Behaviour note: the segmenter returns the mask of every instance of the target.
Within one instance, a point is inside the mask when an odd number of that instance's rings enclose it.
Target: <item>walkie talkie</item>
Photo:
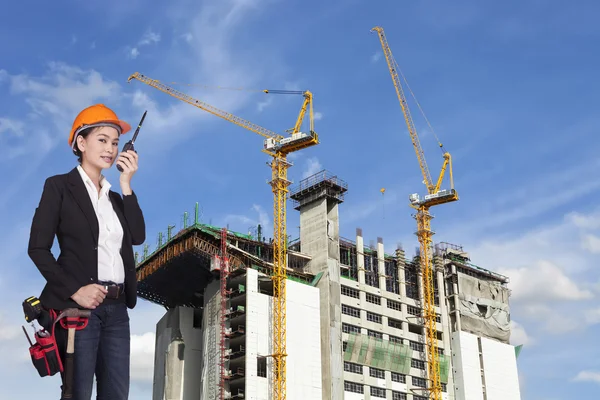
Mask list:
[[[135,141],[142,125],[144,121],[147,111],[145,111],[143,115],[131,140],[125,143],[123,147],[122,152],[127,152],[125,151],[131,150],[135,151],[134,146]],[[121,166],[117,164],[117,168],[120,172],[124,172]]]

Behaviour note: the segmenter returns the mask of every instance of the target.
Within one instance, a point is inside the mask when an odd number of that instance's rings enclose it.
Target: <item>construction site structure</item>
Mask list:
[[[303,180],[291,189],[290,197],[300,217],[300,237],[288,242],[287,263],[287,396],[290,400],[323,399],[424,400],[429,398],[426,356],[427,342],[423,306],[425,289],[419,254],[408,257],[399,245],[387,250],[382,239],[366,240],[360,227],[352,239],[340,237],[340,208],[348,189],[347,183],[325,170]],[[223,229],[200,223],[196,207],[195,219],[151,253],[147,252],[138,260],[138,296],[166,308],[166,313],[157,325],[156,334],[153,399],[211,400],[220,398],[220,359],[223,349],[226,356],[226,399],[272,400],[275,395],[271,372],[274,330],[269,322],[273,317],[272,297],[275,291],[272,279],[274,253],[273,240],[228,230],[225,238]],[[446,400],[520,400],[517,359],[521,347],[510,344],[510,316],[508,279],[471,263],[469,254],[459,246],[439,242],[435,247],[432,264],[434,288],[435,335],[439,358],[441,399]],[[222,279],[221,254],[227,254],[227,279]],[[224,326],[228,339],[224,348],[219,341],[219,333]],[[222,297],[228,296],[224,312]]]
[[[416,193],[409,196],[410,206],[416,210],[414,217],[417,223],[417,235],[420,245],[419,253],[424,292],[422,309],[426,330],[427,345],[425,351],[429,397],[434,400],[442,400],[442,383],[440,379],[440,363],[436,335],[436,315],[434,307],[434,275],[432,262],[433,248],[433,232],[431,228],[431,222],[432,216],[429,211],[430,207],[456,201],[458,200],[458,195],[453,186],[451,155],[445,151],[443,155],[444,161],[436,184],[433,183],[413,120],[402,87],[399,74],[400,70],[387,41],[383,28],[378,26],[372,29],[378,36],[398,98],[423,177],[423,181],[429,193],[422,199]],[[440,189],[447,167],[450,177],[450,189]],[[443,148],[442,144],[438,140],[439,146]]]
[[[244,119],[222,110],[170,87],[159,81],[148,77],[136,72],[129,77],[128,82],[134,79],[144,83],[176,98],[264,137],[263,151],[272,157],[271,167],[272,171],[272,177],[270,183],[274,197],[273,206],[274,231],[272,280],[274,284],[273,305],[273,352],[271,356],[273,360],[274,400],[286,400],[286,394],[286,296],[287,224],[287,213],[286,204],[290,182],[288,178],[288,169],[291,165],[287,158],[289,154],[319,144],[318,136],[314,128],[313,94],[309,91],[273,90],[262,90],[266,93],[303,95],[304,100],[293,128],[287,131],[291,134],[285,137]],[[308,133],[300,131],[307,111],[309,111],[309,129]]]

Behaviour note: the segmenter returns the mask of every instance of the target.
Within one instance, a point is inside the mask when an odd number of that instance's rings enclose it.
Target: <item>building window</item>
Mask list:
[[[385,371],[383,370],[371,367],[369,372],[371,377],[373,377],[381,379],[385,379]]]
[[[393,372],[391,372],[391,380],[394,382],[402,383],[406,383],[406,375]]]
[[[423,378],[415,377],[411,377],[412,379],[412,385],[418,387],[426,388],[426,380]]]
[[[408,305],[407,308],[407,313],[414,316],[421,316],[421,312],[419,308],[412,306]]]
[[[422,352],[424,351],[424,345],[421,343],[410,341],[409,344],[411,348],[413,351]]]
[[[388,326],[398,329],[402,329],[402,322],[398,320],[390,318],[388,318]]]
[[[375,304],[380,305],[381,303],[381,297],[370,293],[366,293],[366,301]]]
[[[374,331],[372,330],[368,330],[368,336],[374,337],[379,339],[383,339],[383,334],[380,332]]]
[[[412,358],[414,359],[411,359],[411,367],[418,369],[424,370],[425,369],[425,365],[424,361],[416,359]]]
[[[358,374],[362,374],[363,372],[363,366],[361,365],[345,361],[344,364],[344,370],[347,372]]]
[[[372,397],[386,398],[386,393],[385,389],[377,387],[371,386],[370,389],[370,393]]]
[[[342,346],[342,351],[345,352],[347,347],[348,343],[347,341],[343,341]]]
[[[343,304],[342,305],[342,313],[353,317],[360,318],[360,309]]]
[[[393,391],[392,394],[392,400],[407,400],[407,394],[405,393],[397,392]]]
[[[349,381],[344,381],[344,390],[350,392],[363,394],[364,392],[364,385]]]
[[[390,335],[389,336],[389,340],[390,342],[402,344],[403,343],[402,338]]]
[[[257,376],[262,377],[267,377],[267,366],[266,357],[257,357]]]
[[[428,400],[428,398],[423,396],[421,396],[413,395],[413,400]]]
[[[361,328],[358,326],[353,325],[345,323],[342,323],[342,331],[345,333],[356,333],[360,334],[361,332]]]
[[[447,392],[447,384],[445,383],[441,383],[441,388],[442,392]]]
[[[347,296],[359,299],[359,290],[346,286],[342,285],[341,288],[341,294]]]
[[[402,303],[387,299],[387,308],[389,308],[397,311],[401,311],[401,304]]]
[[[423,333],[423,326],[416,325],[409,323],[409,332],[418,335],[422,335]]]
[[[369,312],[367,312],[367,320],[373,322],[382,324],[382,317],[381,315]]]

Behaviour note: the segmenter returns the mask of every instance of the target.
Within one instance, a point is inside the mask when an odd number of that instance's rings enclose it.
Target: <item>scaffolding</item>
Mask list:
[[[227,342],[227,314],[229,299],[229,293],[227,286],[229,272],[227,252],[227,228],[222,228],[221,233],[220,277],[220,341],[219,345],[220,355],[220,371],[219,396],[220,400],[225,400],[227,391],[226,385],[228,376],[227,355],[228,355]]]

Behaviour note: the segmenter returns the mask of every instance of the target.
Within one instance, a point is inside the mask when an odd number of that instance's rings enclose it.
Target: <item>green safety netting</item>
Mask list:
[[[449,357],[445,355],[441,355],[438,357],[438,361],[440,370],[440,379],[442,383],[447,383],[448,381],[449,369]]]
[[[413,351],[409,346],[361,334],[350,333],[346,349],[344,353],[344,360],[350,362],[361,364],[402,374],[408,374],[410,370],[412,353]]]

